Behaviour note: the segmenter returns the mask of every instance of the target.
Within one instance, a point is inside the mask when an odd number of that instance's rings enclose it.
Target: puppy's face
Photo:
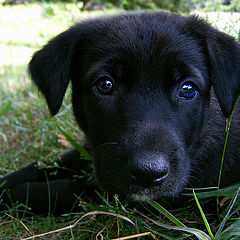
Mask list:
[[[221,78],[228,74],[225,69],[221,73],[215,73],[212,68],[219,63],[209,46],[214,44],[201,35],[203,32],[221,34],[196,18],[187,18],[175,15],[155,14],[146,14],[134,14],[105,18],[78,25],[51,42],[45,48],[45,53],[53,48],[54,42],[66,49],[66,40],[70,49],[64,56],[71,59],[63,64],[68,70],[58,73],[59,77],[67,76],[72,79],[73,102],[73,108],[75,116],[80,126],[84,131],[90,143],[95,162],[95,174],[98,182],[106,191],[128,195],[136,199],[154,198],[176,195],[188,184],[194,159],[192,150],[205,123],[205,117],[208,113],[210,98],[210,89],[213,84],[217,95],[220,90],[222,95],[218,98],[225,115],[229,114],[237,94],[236,90],[227,93],[223,93],[224,81],[218,80],[220,85],[214,84],[216,74]],[[35,80],[47,99],[53,114],[55,101],[51,99],[55,93],[49,93],[46,89],[46,82],[42,85],[42,80]],[[41,70],[35,71],[36,62],[40,63],[41,52],[38,52],[30,65],[30,71],[34,80]],[[67,84],[63,82],[55,86],[55,92],[59,91],[58,95],[64,95],[61,90],[62,85]],[[237,49],[236,43],[230,37],[223,35],[226,41],[232,41]],[[201,28],[198,32],[194,32],[195,27]],[[225,94],[229,97],[226,102]]]
[[[176,194],[187,184],[191,168],[191,159],[190,155],[192,144],[198,135],[202,126],[209,99],[209,77],[205,67],[207,60],[198,41],[177,29],[173,34],[172,29],[163,29],[151,20],[121,29],[116,27],[89,43],[88,51],[81,56],[76,55],[74,74],[72,79],[73,85],[73,105],[76,116],[86,133],[91,144],[95,161],[95,171],[98,182],[106,190],[136,197],[142,196],[147,197],[171,196]],[[85,59],[82,65],[81,58]]]

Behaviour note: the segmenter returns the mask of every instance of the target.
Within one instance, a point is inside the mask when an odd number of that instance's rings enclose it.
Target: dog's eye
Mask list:
[[[101,94],[108,95],[112,94],[114,91],[114,85],[112,80],[107,78],[102,79],[98,80],[95,84],[96,91]]]
[[[191,99],[194,98],[194,97],[197,93],[196,89],[193,84],[189,83],[186,83],[182,85],[179,90],[179,96],[187,99]]]

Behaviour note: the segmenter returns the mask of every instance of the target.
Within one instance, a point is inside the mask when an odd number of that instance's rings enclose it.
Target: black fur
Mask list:
[[[34,55],[29,65],[29,70],[31,77],[45,97],[53,115],[58,112],[70,80],[72,84],[72,103],[75,117],[81,129],[85,132],[94,161],[94,172],[97,184],[107,191],[138,199],[159,199],[163,197],[176,197],[186,187],[199,187],[216,186],[225,136],[225,123],[231,112],[240,92],[240,48],[238,43],[231,37],[213,28],[204,21],[195,16],[186,17],[155,12],[139,12],[98,18],[80,23],[59,35]],[[73,181],[73,175],[80,174],[82,169],[91,170],[88,163],[82,159],[77,151],[73,151],[63,156],[62,164],[75,170],[75,173],[60,170],[54,177],[44,170],[38,169],[34,164],[2,179],[7,183],[3,186],[10,189],[13,201],[25,201],[28,187],[28,205],[38,212],[46,212],[48,207],[38,203],[48,202],[46,175],[51,185],[51,199],[56,205],[56,210],[62,212],[70,209],[76,199],[74,193],[79,194],[84,190],[88,190],[95,185],[84,181]],[[240,181],[239,140],[240,132],[238,119],[239,113],[238,107],[233,121],[223,169],[222,187]],[[99,82],[105,80],[113,84],[112,92],[105,94],[99,91]],[[183,85],[195,87],[194,96],[189,98],[180,94]]]

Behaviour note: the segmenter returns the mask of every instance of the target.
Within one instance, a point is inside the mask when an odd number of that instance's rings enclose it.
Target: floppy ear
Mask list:
[[[209,24],[195,16],[191,17],[193,21],[190,23],[192,32],[199,38],[201,42],[205,42],[205,45],[208,56],[209,72],[214,90],[219,102],[220,106],[225,117],[227,117],[231,114],[234,105],[240,92],[240,45],[230,36],[211,27]]]
[[[34,54],[29,64],[29,72],[33,80],[46,99],[50,110],[52,115],[55,115],[59,110],[61,106],[65,92],[70,81],[71,63],[73,55],[73,50],[76,40],[73,40],[73,33],[69,30],[59,35],[53,39],[46,45],[40,50]]]
[[[215,31],[211,37],[207,42],[208,46],[211,80],[212,78],[212,84],[220,105],[225,117],[227,117],[231,114],[234,105],[240,92],[240,45],[231,37],[221,32]]]

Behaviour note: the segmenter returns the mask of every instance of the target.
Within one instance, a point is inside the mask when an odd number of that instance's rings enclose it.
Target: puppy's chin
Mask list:
[[[145,201],[149,201],[155,199],[155,196],[153,195],[143,195],[133,194],[129,194],[127,197],[135,201],[143,201],[141,202]]]
[[[162,200],[163,198],[165,199],[169,199],[167,200],[171,199],[171,201],[179,196],[177,195],[175,195],[171,196],[171,195],[166,197],[162,196],[161,197],[156,195],[148,194],[150,195],[142,195],[134,194],[130,194],[127,196],[130,200],[131,199],[134,201],[143,202],[147,202],[151,200]]]
[[[164,179],[166,180],[162,183],[158,185],[154,186],[150,186],[144,185],[144,186],[133,184],[126,176],[125,179],[113,179],[112,177],[112,181],[104,182],[102,182],[98,181],[99,185],[101,185],[103,189],[113,194],[119,194],[122,196],[126,197],[135,201],[140,201],[159,200],[167,198],[176,199],[183,190],[187,185],[188,181],[188,176],[184,175],[186,176],[179,176],[175,178],[174,177],[170,177],[170,179]]]
[[[177,179],[178,183],[175,182],[175,185],[171,184],[171,181],[167,181],[163,184],[158,186],[150,187],[144,187],[132,185],[129,186],[129,192],[127,196],[132,199],[137,201],[141,201],[158,200],[162,198],[174,198],[178,196],[186,185],[187,179],[181,179],[183,180]]]

